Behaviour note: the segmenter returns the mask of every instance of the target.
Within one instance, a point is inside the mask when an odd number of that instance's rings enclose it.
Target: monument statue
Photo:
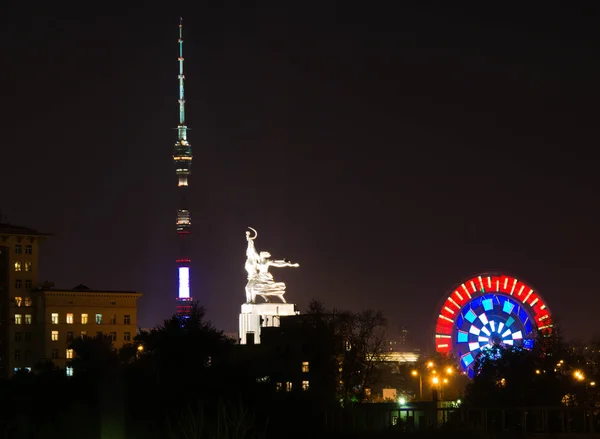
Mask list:
[[[279,298],[283,303],[287,303],[284,297],[286,286],[284,282],[276,282],[269,271],[269,267],[299,267],[298,263],[292,263],[285,259],[281,260],[271,260],[271,254],[265,251],[257,252],[253,241],[257,238],[257,231],[250,227],[248,228],[254,232],[254,237],[250,231],[246,231],[247,246],[245,268],[248,274],[248,282],[246,286],[246,303],[256,303],[256,297],[260,295],[266,302],[270,302],[270,298],[274,296]]]

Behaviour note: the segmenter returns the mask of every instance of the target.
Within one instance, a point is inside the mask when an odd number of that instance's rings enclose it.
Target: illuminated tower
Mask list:
[[[190,286],[190,268],[189,241],[191,230],[191,218],[187,202],[187,194],[189,187],[189,178],[191,174],[192,156],[192,149],[187,139],[187,128],[185,118],[184,79],[183,34],[182,19],[180,19],[179,30],[179,55],[178,59],[179,69],[178,81],[179,89],[179,123],[177,129],[177,141],[174,147],[173,157],[178,182],[179,202],[177,213],[176,229],[179,242],[179,250],[177,259],[178,277],[177,315],[188,316],[192,302],[192,298]]]

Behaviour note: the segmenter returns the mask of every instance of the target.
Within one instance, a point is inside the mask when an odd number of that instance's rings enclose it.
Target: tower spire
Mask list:
[[[187,140],[187,128],[185,122],[185,106],[184,83],[185,78],[184,75],[183,41],[183,20],[180,16],[179,29],[179,37],[178,41],[179,45],[179,55],[178,59],[179,67],[179,73],[178,77],[179,83],[179,115],[178,136],[178,140]]]

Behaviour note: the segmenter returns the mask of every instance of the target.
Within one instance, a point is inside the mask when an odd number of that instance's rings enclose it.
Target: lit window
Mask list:
[[[20,332],[15,332],[15,342],[20,342],[21,340],[22,333]]]
[[[309,362],[305,361],[303,362],[302,363],[302,372],[307,373],[305,372],[309,372]]]
[[[125,332],[124,335],[124,341],[127,342],[131,341],[131,333],[129,332]]]
[[[73,349],[66,349],[66,358],[68,359],[72,359],[73,357],[73,351],[74,353]]]
[[[110,332],[109,337],[112,342],[116,342],[117,338],[117,333],[115,332]]]
[[[24,306],[28,307],[32,306],[32,301],[31,297],[25,297],[24,302]],[[28,279],[25,283],[25,284],[27,288],[31,288],[31,281],[29,280]],[[28,285],[29,283],[29,287]]]
[[[16,360],[20,360],[21,353],[20,350],[15,350],[14,355],[14,359]]]
[[[73,375],[73,367],[69,366],[67,366],[66,369],[66,376],[72,377]]]
[[[68,342],[73,341],[73,333],[74,332],[70,331],[66,333],[66,341]]]
[[[117,317],[116,315],[112,315],[110,320],[110,324],[114,324],[113,325],[117,323]]]
[[[276,385],[276,391],[278,391],[278,392],[282,390],[282,384],[281,382],[277,382]]]
[[[22,324],[22,315],[20,314],[15,314],[15,324]]]
[[[22,297],[16,297],[14,298],[16,306],[19,307],[22,305]]]
[[[81,324],[87,324],[88,322],[88,314],[81,314]]]
[[[32,262],[28,261],[27,260],[24,264],[24,271],[28,272],[32,271]]]
[[[58,335],[59,337],[58,331],[54,331],[54,329],[51,333],[51,340],[54,341],[58,341]]]
[[[16,261],[14,264],[14,270],[17,271],[21,271],[21,263],[20,261]]]
[[[81,338],[86,338],[87,336],[87,331],[81,331]]]
[[[291,392],[292,390],[292,382],[286,382],[286,390],[287,392]]]
[[[22,280],[18,279],[16,279],[15,282],[15,289],[21,289],[22,285]]]
[[[30,314],[25,314],[25,324],[27,325],[31,325],[32,323],[32,315]]]
[[[131,320],[130,315],[125,315],[124,318],[124,324],[127,325],[131,324]]]
[[[54,359],[58,359],[58,349],[53,349],[51,353],[51,358]]]
[[[31,256],[32,252],[32,245],[26,245],[25,248],[25,254],[30,254]]]
[[[16,244],[15,247],[15,254],[22,254],[22,245],[20,244]]]
[[[72,313],[67,313],[66,316],[66,323],[69,324],[73,324],[74,322],[74,318]]]
[[[57,313],[52,313],[51,316],[51,323],[54,324],[58,324],[59,322],[59,314]]]
[[[102,324],[102,314],[96,314],[96,324]]]
[[[302,390],[305,391],[309,390],[309,382],[308,380],[304,380],[303,382],[302,380]]]

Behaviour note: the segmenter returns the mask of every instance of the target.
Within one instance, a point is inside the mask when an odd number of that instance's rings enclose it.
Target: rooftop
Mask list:
[[[40,232],[34,229],[16,225],[8,223],[0,223],[0,234],[29,235],[44,236],[48,236],[51,234]]]
[[[135,291],[129,290],[114,290],[96,289],[92,289],[82,284],[76,286],[72,288],[56,288],[52,283],[47,283],[45,284],[41,284],[38,290],[47,293],[73,293],[106,294],[119,294],[140,295],[142,294]]]

